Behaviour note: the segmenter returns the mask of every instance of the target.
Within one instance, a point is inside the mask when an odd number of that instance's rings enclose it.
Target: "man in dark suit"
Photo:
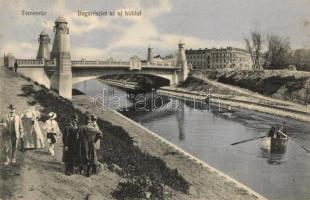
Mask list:
[[[18,68],[18,64],[16,60],[15,59],[14,67],[14,71],[17,72]]]
[[[101,137],[102,139],[102,132],[94,127],[92,124],[92,120],[90,116],[87,116],[85,120],[85,125],[81,126],[79,130],[79,143],[80,143],[79,147],[79,151],[80,161],[86,171],[86,176],[88,177],[93,173],[97,173],[97,167],[98,165],[96,147],[95,149],[95,144]]]
[[[79,132],[77,124],[78,124],[78,116],[77,114],[73,114],[70,118],[70,122],[69,123],[65,128],[62,139],[64,147],[63,156],[63,161],[65,164],[65,174],[71,176],[74,172],[74,168],[78,166],[79,157],[78,152],[78,144],[79,146],[78,139],[78,132]]]

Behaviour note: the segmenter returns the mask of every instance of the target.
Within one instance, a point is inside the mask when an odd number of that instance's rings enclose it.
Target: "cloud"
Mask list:
[[[104,20],[99,20],[97,16],[83,17],[79,16],[78,17],[76,12],[71,12],[71,13],[64,15],[65,19],[67,20],[69,25],[70,35],[79,35],[90,32],[94,30],[106,29],[111,26],[110,25],[112,21],[108,19]],[[42,22],[41,24],[45,29],[49,29],[54,26],[54,22],[56,19],[54,20],[50,20]]]
[[[72,59],[76,60],[83,59],[81,58],[86,59],[92,60],[97,59],[102,59],[104,58],[106,54],[104,49],[99,48],[85,47],[79,47],[72,49],[71,55]]]
[[[7,43],[6,43],[0,48],[0,52],[12,53],[16,58],[35,58],[38,49],[38,45],[33,43],[27,42],[23,42],[11,41]]]
[[[171,2],[168,0],[161,0],[156,4],[144,6],[142,1],[129,1],[125,0],[122,7],[118,10],[135,10],[140,9],[144,11],[144,17],[128,17],[124,18],[116,17],[107,17],[99,20],[98,17],[77,17],[76,13],[71,13],[67,15],[69,23],[71,35],[79,34],[91,34],[92,31],[100,29],[103,30],[113,30],[118,36],[107,43],[105,47],[99,48],[93,48],[92,46],[72,47],[72,57],[76,59],[84,58],[91,59],[98,59],[107,58],[112,56],[118,59],[129,59],[132,55],[137,55],[144,58],[147,46],[151,45],[158,54],[167,53],[172,53],[176,52],[178,47],[177,44],[181,41],[186,44],[186,48],[202,48],[214,46],[215,47],[234,45],[233,46],[241,47],[239,43],[232,43],[228,41],[216,41],[206,40],[196,37],[165,33],[160,33],[157,29],[154,23],[155,18],[162,14],[171,12],[173,8]],[[118,26],[116,22],[124,20],[127,21],[126,28],[122,28],[120,24]]]
[[[129,7],[132,6],[141,8],[147,13],[143,17],[138,20],[131,20],[133,23],[127,28],[123,30],[118,38],[110,42],[108,46],[105,49],[106,53],[113,52],[119,50],[131,48],[135,48],[139,49],[144,48],[146,52],[146,47],[150,45],[159,53],[161,51],[174,53],[178,48],[177,44],[181,41],[186,44],[186,48],[190,48],[221,47],[231,46],[242,47],[242,44],[238,43],[238,42],[207,40],[192,36],[186,36],[178,34],[163,33],[159,32],[154,23],[155,18],[162,14],[171,12],[173,8],[171,2],[168,0],[159,1],[158,5],[151,7],[143,7],[141,3],[134,2],[133,5],[131,1],[125,5]]]
[[[120,36],[109,44],[106,48],[107,51],[113,51],[117,49],[136,47],[137,48],[142,47],[146,48],[149,44],[154,45],[161,41],[163,36],[159,33],[154,24],[153,20],[161,14],[165,13],[170,12],[172,7],[170,1],[166,0],[161,0],[157,5],[153,6],[143,7],[142,1],[124,1],[124,6],[126,10],[135,9],[139,9],[143,10],[143,17],[127,17],[126,19],[132,23],[125,29],[120,32]]]
[[[309,5],[302,3],[272,3],[282,9],[270,9],[270,3],[250,3],[244,4],[243,0],[238,0],[224,5],[223,2],[212,3],[201,0],[194,4],[190,4],[185,0],[176,1],[164,0],[151,1],[139,0],[124,0],[101,2],[97,0],[93,0],[86,3],[82,0],[76,1],[70,0],[40,1],[34,0],[20,1],[0,0],[0,18],[4,28],[0,30],[1,53],[9,51],[22,57],[35,57],[38,46],[37,38],[39,33],[45,29],[53,40],[52,28],[56,19],[59,15],[64,15],[68,21],[72,44],[72,58],[106,58],[112,56],[116,58],[128,59],[133,55],[145,56],[147,46],[152,45],[155,53],[164,55],[176,52],[179,40],[185,43],[185,48],[205,48],[233,46],[242,48],[244,45],[242,39],[252,25],[252,21],[258,21],[262,31],[271,29],[277,34],[281,33],[291,36],[292,45],[302,46],[309,43]],[[92,16],[88,17],[78,16],[77,10],[98,10],[142,10],[142,16],[122,17],[116,17]],[[30,10],[47,10],[49,15],[42,17],[27,17],[21,15],[21,9]],[[281,23],[275,22],[283,15],[288,19]],[[255,15],[252,11],[263,12],[263,15]],[[267,16],[271,16],[269,22],[265,20]],[[295,12],[283,12],[287,9]],[[285,28],[275,28],[281,26]]]
[[[24,25],[33,23],[37,24],[36,34],[43,29],[51,31],[57,16],[62,15],[67,19],[69,26],[71,38],[78,36],[82,41],[86,35],[99,30],[106,34],[114,34],[113,39],[106,41],[102,48],[96,44],[91,43],[81,46],[72,46],[72,59],[84,58],[89,59],[100,59],[110,57],[120,57],[123,59],[127,59],[133,55],[145,56],[146,49],[148,45],[153,46],[158,53],[163,52],[167,53],[169,51],[173,54],[177,49],[177,44],[180,40],[185,43],[187,48],[198,48],[215,44],[219,44],[218,41],[209,41],[193,36],[185,36],[180,34],[162,33],[158,30],[155,24],[156,17],[172,12],[174,8],[170,0],[160,0],[155,2],[138,0],[124,0],[117,10],[142,10],[143,16],[123,17],[106,17],[90,16],[88,17],[78,16],[77,10],[73,10],[68,7],[65,1],[58,0],[48,8],[49,16],[55,16],[55,19],[47,18],[43,18],[36,21],[30,20],[26,17],[21,17],[19,12],[13,14],[23,22],[17,21],[13,23]],[[11,40],[12,42],[7,41],[6,45],[2,49],[6,52],[11,51],[15,56],[28,57],[34,57],[38,48],[38,44],[26,43],[19,43],[15,40]],[[25,3],[9,3],[9,8],[15,12],[23,8],[31,10],[32,5]],[[225,42],[220,42],[224,44]]]

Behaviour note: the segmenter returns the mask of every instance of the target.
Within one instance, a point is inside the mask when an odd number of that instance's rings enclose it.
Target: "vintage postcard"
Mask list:
[[[229,0],[7,0],[0,0],[0,149],[0,200],[102,200],[106,199],[133,200],[143,199],[162,200],[229,200],[267,199],[276,200],[310,200],[310,1],[304,0]]]

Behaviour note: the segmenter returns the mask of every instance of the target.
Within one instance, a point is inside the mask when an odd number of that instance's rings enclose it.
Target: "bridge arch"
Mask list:
[[[72,71],[72,76],[73,78],[72,83],[74,84],[88,80],[100,77],[115,75],[129,75],[131,74],[140,75],[152,78],[156,80],[160,80],[164,82],[166,86],[167,85],[172,85],[176,83],[177,74],[166,70],[161,71],[155,70],[157,71],[147,70],[137,70],[119,69],[108,69],[110,70],[104,69],[91,70],[87,69],[75,69],[73,70]]]
[[[103,79],[121,80],[125,81],[126,80],[133,82],[135,82],[146,88],[156,88],[164,86],[169,86],[170,84],[170,80],[166,78],[159,76],[142,73],[137,73],[139,74],[119,74],[107,75],[100,77]]]

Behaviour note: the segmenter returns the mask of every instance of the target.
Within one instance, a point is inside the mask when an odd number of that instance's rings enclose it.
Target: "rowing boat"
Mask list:
[[[267,150],[271,153],[285,153],[287,148],[288,140],[288,138],[284,138],[270,137],[263,137],[261,141],[261,148],[265,150]]]

